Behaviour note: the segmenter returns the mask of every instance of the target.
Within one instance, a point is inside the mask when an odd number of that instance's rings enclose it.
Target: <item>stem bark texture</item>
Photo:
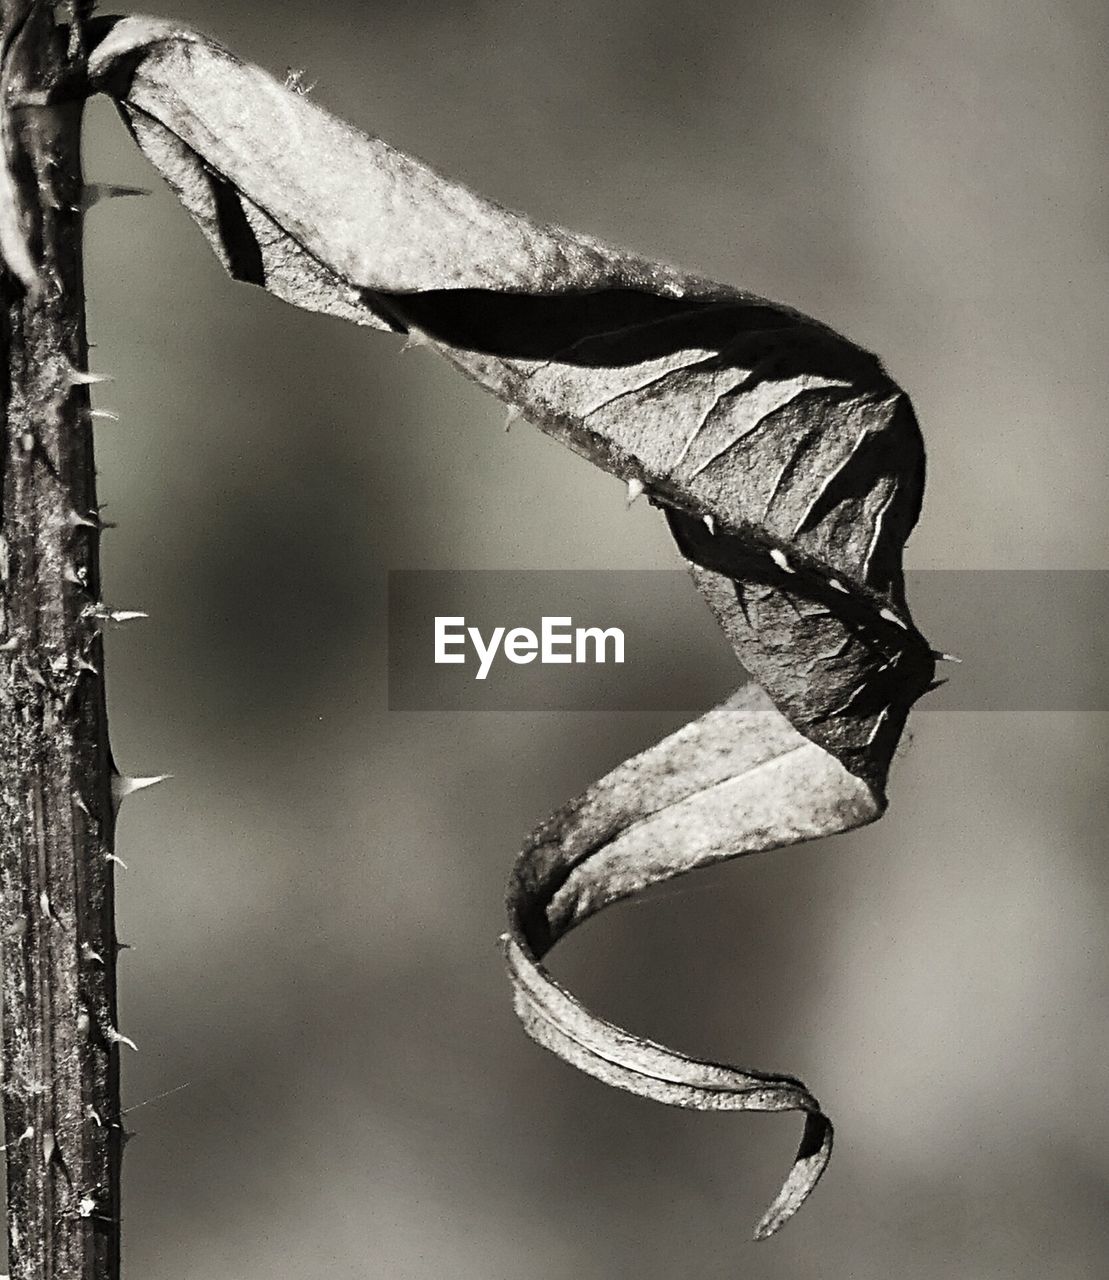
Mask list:
[[[80,160],[81,107],[84,96],[83,14],[76,4],[67,16],[38,0],[0,0],[4,193],[0,193],[3,259],[0,287],[0,389],[3,411],[0,508],[0,949],[3,1003],[3,1098],[7,1176],[8,1270],[13,1280],[115,1280],[119,1274],[119,1175],[121,1159],[113,867],[114,806],[102,670],[99,535],[88,386],[81,243],[85,196]]]

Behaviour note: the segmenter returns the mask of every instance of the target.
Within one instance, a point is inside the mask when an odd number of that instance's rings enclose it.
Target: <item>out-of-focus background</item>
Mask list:
[[[551,957],[555,972],[607,1017],[689,1052],[802,1076],[837,1121],[837,1155],[812,1201],[778,1239],[756,1247],[748,1235],[793,1157],[798,1118],[683,1114],[608,1090],[538,1050],[515,1025],[496,941],[510,859],[530,826],[611,766],[680,724],[681,714],[388,714],[385,683],[385,570],[404,567],[651,568],[677,564],[662,518],[642,504],[627,512],[620,485],[525,426],[505,437],[500,408],[424,351],[291,308],[225,279],[198,233],[102,103],[89,112],[87,166],[92,179],[154,186],[153,198],[98,205],[88,220],[89,317],[95,367],[116,377],[96,398],[122,418],[97,428],[101,494],[119,528],[104,540],[108,599],[152,616],[108,638],[112,736],[122,768],[177,777],[126,807],[121,828],[122,1028],[142,1049],[125,1061],[127,1104],[185,1087],[134,1112],[125,1169],[126,1274],[142,1280],[269,1280],[273,1276],[573,1280],[743,1276],[750,1280],[1039,1280],[1104,1275],[1109,1247],[1109,874],[1104,853],[1104,715],[914,713],[884,821],[860,834],[729,866],[597,919]],[[310,5],[176,0],[170,12],[278,73],[301,67],[319,102],[502,202],[796,305],[878,351],[913,396],[930,451],[926,509],[907,558],[912,567],[1105,568],[1108,247],[1107,10],[1100,0],[681,4],[673,0]],[[687,610],[656,621],[677,637],[710,624],[691,588]]]

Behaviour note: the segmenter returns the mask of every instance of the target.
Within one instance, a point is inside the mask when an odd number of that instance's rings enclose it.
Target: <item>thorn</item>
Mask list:
[[[402,354],[409,350],[425,346],[428,342],[427,336],[415,328],[410,328],[400,349]]]
[[[135,196],[148,196],[152,193],[149,189],[122,184],[100,183],[85,183],[78,205],[74,206],[74,211],[84,213],[103,200],[115,198]]]
[[[82,1038],[87,1038],[91,1023],[87,1012],[82,1011],[78,1016],[76,1024],[78,1033]]]
[[[89,409],[90,417],[95,420],[102,420],[116,422],[120,420],[118,414],[112,411],[101,409]]]
[[[89,371],[81,371],[71,365],[66,369],[65,376],[70,386],[85,386],[94,385],[115,381],[111,375],[96,373]]]
[[[89,962],[94,962],[103,965],[104,963],[102,956],[86,941],[81,943],[80,948],[80,952],[83,958]]]
[[[74,790],[71,794],[72,804],[88,817],[92,817],[91,813],[87,805],[78,791]]]
[[[963,659],[955,655],[940,651],[935,650],[931,650],[932,657],[937,661],[944,661],[961,664]]]
[[[99,675],[99,669],[83,655],[79,654],[75,661],[75,667],[78,672],[87,672],[95,675]]]
[[[120,1033],[115,1027],[109,1027],[106,1032],[105,1038],[112,1044],[124,1044],[130,1047],[133,1051],[138,1052],[137,1045],[128,1037]]]
[[[879,612],[879,616],[895,624],[905,630],[909,629],[907,624],[895,613],[889,608],[883,607]]]
[[[104,1127],[102,1119],[96,1109],[90,1104],[86,1106],[86,1118],[90,1120],[96,1127],[100,1128]]]
[[[44,1131],[42,1143],[43,1162],[45,1166],[49,1166],[53,1159],[56,1153],[56,1142],[54,1132],[51,1128]]]
[[[633,477],[628,479],[627,484],[627,491],[626,504],[629,508],[646,490],[646,486],[641,479]]]
[[[83,1219],[91,1218],[97,1209],[97,1202],[92,1196],[85,1196],[80,1201],[78,1205],[78,1216]]]
[[[522,414],[518,408],[514,406],[509,406],[506,412],[504,423],[504,429],[507,434],[510,431],[514,423],[522,418]]]
[[[0,1152],[7,1151],[9,1146],[18,1146],[34,1138],[34,1130],[33,1125],[29,1124],[25,1130],[13,1143],[0,1145]],[[5,1276],[0,1276],[0,1280],[10,1280],[10,1278]]]
[[[792,574],[796,571],[790,564],[785,554],[780,550],[775,548],[770,551],[769,555],[773,562],[784,572]]]
[[[168,774],[143,777],[127,777],[116,772],[112,774],[111,785],[112,798],[117,811],[119,806],[126,797],[136,792],[156,785],[174,776]]]
[[[39,895],[39,906],[41,911],[47,918],[52,920],[55,918],[51,907],[50,899],[47,892],[44,888]]]
[[[888,707],[884,707],[879,714],[871,731],[867,739],[867,746],[872,745],[888,715]]]
[[[115,949],[117,953],[122,951],[134,949],[130,946],[132,945],[117,939],[114,944]]]
[[[121,1144],[125,1146],[130,1140],[137,1136],[137,1131],[127,1130],[122,1123],[121,1116],[127,1112],[122,1112],[120,1116],[110,1122],[108,1128],[119,1131]]]
[[[828,585],[832,588],[842,593],[849,594],[848,590],[838,578],[830,578],[828,581]]]
[[[925,693],[934,691],[949,682],[947,678],[941,678],[939,679],[934,679],[925,687]]]
[[[704,514],[702,517],[703,522],[711,537],[715,535],[715,518],[710,514]]]
[[[71,510],[67,516],[66,522],[71,528],[89,527],[100,531],[118,527],[115,523],[103,520],[95,510],[87,515],[82,515],[75,510]]]
[[[113,852],[106,852],[104,855],[105,860],[118,865],[126,872],[129,868],[125,862]]]
[[[121,623],[137,619],[147,618],[149,616],[145,611],[127,610],[114,610],[109,608],[102,602],[98,602],[86,606],[82,612],[82,616]]]

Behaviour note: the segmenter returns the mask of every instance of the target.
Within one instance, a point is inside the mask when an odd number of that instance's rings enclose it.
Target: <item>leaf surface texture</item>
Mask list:
[[[798,1209],[827,1165],[833,1126],[805,1085],[790,1077],[701,1061],[623,1031],[590,1012],[548,974],[543,957],[566,932],[607,905],[699,867],[852,829],[881,816],[888,768],[911,705],[934,680],[934,655],[912,621],[903,593],[901,549],[920,512],[924,453],[912,405],[875,357],[815,320],[775,303],[510,212],[351,126],[194,31],[155,18],[101,19],[89,70],[95,87],[112,96],[134,137],[198,224],[229,273],[298,306],[425,341],[513,410],[604,469],[643,489],[663,509],[682,555],[751,680],[729,700],[612,772],[532,833],[511,875],[504,943],[518,1014],[534,1040],[610,1085],[673,1105],[702,1110],[801,1111],[806,1123],[793,1169],[755,1234],[770,1236]]]

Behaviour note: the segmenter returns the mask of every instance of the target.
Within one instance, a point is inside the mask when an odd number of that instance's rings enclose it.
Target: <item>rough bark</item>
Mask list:
[[[3,422],[0,528],[0,912],[3,1003],[3,1090],[8,1192],[8,1269],[13,1280],[108,1280],[119,1275],[119,1174],[121,1151],[112,848],[114,822],[112,776],[102,675],[99,536],[89,399],[82,281],[81,224],[85,204],[79,152],[83,85],[83,15],[78,5],[60,22],[53,5],[31,0],[0,2],[5,192],[0,192],[0,370]]]

